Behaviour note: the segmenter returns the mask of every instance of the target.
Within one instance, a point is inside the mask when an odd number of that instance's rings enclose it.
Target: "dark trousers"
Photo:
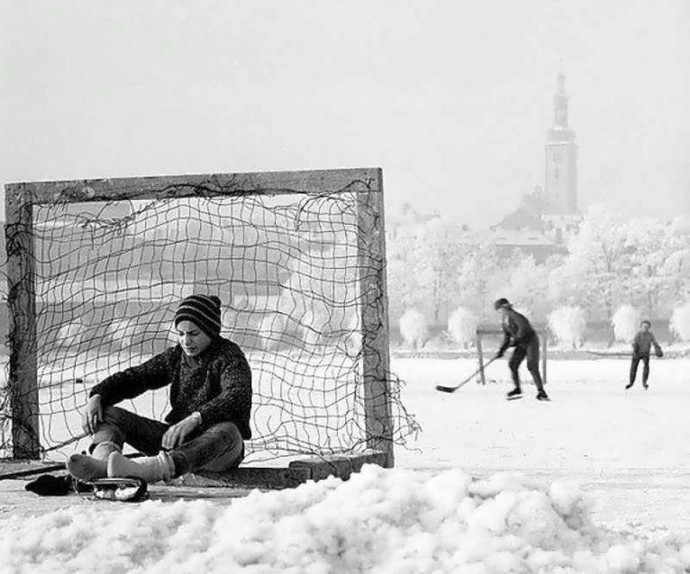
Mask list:
[[[631,364],[629,381],[631,386],[635,381],[637,372],[640,361],[644,362],[643,363],[643,367],[642,378],[643,385],[646,385],[648,380],[650,371],[649,362],[650,358],[649,353],[645,355],[633,355]]]
[[[539,370],[539,359],[540,355],[539,348],[539,339],[535,332],[531,339],[523,344],[517,345],[514,350],[509,362],[509,366],[514,384],[516,388],[520,388],[519,368],[523,360],[527,359],[526,366],[532,377],[537,388],[540,392],[544,391],[542,379]]]
[[[175,465],[175,477],[189,472],[204,471],[220,472],[238,466],[244,457],[244,443],[238,428],[233,423],[223,422],[187,436],[184,443],[169,451]],[[99,424],[94,435],[91,449],[100,442],[109,441],[121,447],[126,443],[142,453],[151,456],[157,455],[162,449],[162,437],[170,426],[166,423],[144,417],[118,407],[111,406],[104,409],[103,422]]]

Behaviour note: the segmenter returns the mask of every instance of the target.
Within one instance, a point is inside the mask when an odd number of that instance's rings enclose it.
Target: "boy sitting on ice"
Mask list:
[[[68,459],[67,468],[71,475],[84,482],[107,477],[136,477],[152,482],[174,478],[186,473],[201,470],[218,472],[238,466],[244,457],[244,441],[252,437],[249,424],[252,399],[251,370],[243,352],[235,343],[220,336],[221,324],[220,300],[215,296],[193,295],[182,300],[173,320],[180,343],[140,365],[112,374],[93,388],[83,414],[83,428],[93,436],[89,455],[75,454]],[[120,401],[169,385],[171,410],[163,422],[144,417],[115,406]],[[134,460],[125,457],[121,452],[125,442],[148,456]]]

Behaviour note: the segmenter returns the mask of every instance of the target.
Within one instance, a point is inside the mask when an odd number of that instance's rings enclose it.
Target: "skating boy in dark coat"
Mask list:
[[[502,327],[504,334],[504,340],[496,356],[500,358],[510,346],[515,347],[509,365],[515,388],[506,395],[509,400],[521,398],[522,394],[519,376],[519,367],[523,360],[527,357],[527,367],[532,376],[538,391],[536,399],[548,402],[549,398],[545,391],[539,370],[539,338],[527,318],[513,309],[509,301],[503,297],[494,302],[494,308],[502,315]]]
[[[633,352],[630,373],[629,384],[624,388],[628,389],[632,387],[635,381],[638,365],[641,360],[643,363],[643,368],[642,381],[644,389],[648,389],[648,381],[650,370],[649,363],[651,347],[654,346],[656,357],[662,357],[663,353],[651,330],[651,323],[647,319],[641,322],[640,329],[636,335],[633,342]]]

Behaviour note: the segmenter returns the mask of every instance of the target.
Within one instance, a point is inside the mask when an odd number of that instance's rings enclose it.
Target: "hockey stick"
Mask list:
[[[485,369],[492,363],[500,357],[495,356],[487,362],[478,369],[471,375],[457,385],[453,386],[436,385],[436,390],[443,392],[452,393],[467,383],[478,374]]]
[[[597,356],[610,357],[632,357],[634,353],[630,352],[608,352],[590,351],[586,351],[587,353],[592,354]],[[662,356],[656,355],[656,353],[649,353],[649,357],[662,358]]]

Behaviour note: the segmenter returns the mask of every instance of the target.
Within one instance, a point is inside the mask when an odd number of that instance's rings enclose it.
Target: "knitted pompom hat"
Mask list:
[[[212,338],[216,338],[220,335],[221,325],[221,302],[218,297],[210,295],[190,295],[182,300],[175,314],[174,322],[175,328],[182,321],[187,320],[192,322],[196,325]]]

